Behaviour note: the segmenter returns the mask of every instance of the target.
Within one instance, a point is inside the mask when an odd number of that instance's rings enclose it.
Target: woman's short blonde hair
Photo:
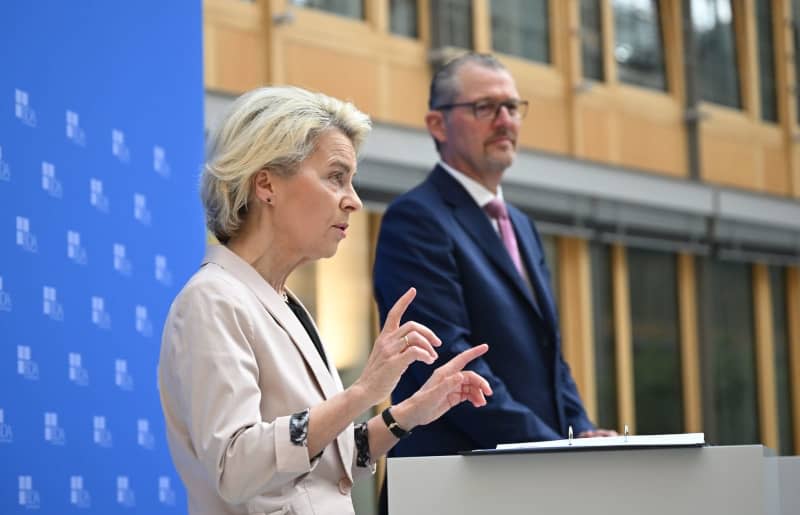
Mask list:
[[[251,193],[253,176],[259,171],[266,168],[276,174],[290,175],[296,171],[297,165],[313,153],[319,136],[328,129],[336,128],[350,139],[357,154],[371,127],[369,118],[352,104],[318,93],[314,93],[295,87],[264,87],[246,93],[236,100],[209,140],[207,160],[201,176],[201,195],[204,207],[207,227],[221,243],[225,243],[236,234],[242,223]]]

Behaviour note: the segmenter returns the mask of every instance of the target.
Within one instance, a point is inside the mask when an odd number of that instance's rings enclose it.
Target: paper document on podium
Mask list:
[[[558,449],[563,450],[583,448],[601,448],[612,447],[616,448],[641,447],[680,447],[705,445],[704,433],[683,433],[681,434],[646,435],[634,435],[607,437],[576,438],[560,440],[503,444],[497,445],[497,450]]]

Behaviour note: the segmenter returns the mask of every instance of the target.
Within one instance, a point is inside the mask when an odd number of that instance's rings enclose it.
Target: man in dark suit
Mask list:
[[[466,404],[455,407],[438,421],[415,430],[397,444],[392,456],[444,455],[477,448],[492,448],[499,443],[567,438],[570,425],[576,436],[602,436],[616,433],[595,428],[587,417],[569,369],[561,354],[557,314],[549,285],[550,280],[540,238],[533,222],[519,210],[504,203],[500,181],[515,157],[518,132],[528,107],[520,98],[514,80],[506,68],[491,55],[466,54],[446,64],[432,80],[426,124],[442,159],[423,183],[395,200],[384,214],[378,242],[374,272],[375,293],[382,320],[395,300],[412,285],[419,293],[406,315],[432,328],[443,342],[438,359],[443,362],[465,349],[487,341],[491,350],[469,366],[490,382],[494,394],[480,411]],[[426,381],[434,367],[412,364],[391,395],[395,403],[407,398]]]

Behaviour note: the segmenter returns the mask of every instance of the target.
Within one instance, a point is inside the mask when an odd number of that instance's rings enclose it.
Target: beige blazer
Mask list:
[[[350,493],[354,471],[370,473],[368,468],[356,467],[352,424],[312,462],[305,447],[290,443],[289,417],[342,391],[342,384],[330,357],[326,357],[332,368],[328,370],[303,326],[281,297],[252,267],[224,246],[210,247],[200,270],[190,279],[171,306],[164,328],[158,373],[161,402],[166,421],[168,444],[176,467],[187,489],[189,514],[354,514]]]

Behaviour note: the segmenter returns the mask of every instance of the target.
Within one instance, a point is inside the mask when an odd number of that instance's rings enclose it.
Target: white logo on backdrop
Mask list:
[[[3,160],[3,149],[0,145],[0,182],[10,182],[11,178],[11,172],[10,167],[7,162]]]
[[[93,440],[98,446],[109,448],[113,446],[113,440],[111,432],[107,427],[105,416],[93,416]]]
[[[113,265],[114,269],[123,275],[128,276],[132,274],[132,263],[126,256],[126,248],[124,244],[115,243],[113,246],[113,256],[114,254]]]
[[[126,476],[117,476],[117,502],[122,505],[127,507],[131,507],[135,506],[135,494],[132,488],[131,489],[129,478]]]
[[[137,441],[138,445],[146,449],[151,450],[154,448],[154,443],[155,439],[149,428],[149,420],[145,419],[138,419],[137,424]]]
[[[158,481],[159,485],[158,496],[159,502],[166,505],[175,506],[175,493],[171,486],[171,482],[170,477],[166,476],[159,476]]]
[[[66,444],[66,436],[64,430],[58,424],[58,415],[54,412],[44,412],[44,440],[53,445],[57,445],[61,446]]]
[[[13,431],[11,425],[6,423],[4,419],[4,410],[0,408],[0,443],[13,443]]]
[[[107,214],[109,210],[109,198],[103,194],[103,183],[98,179],[92,178],[90,181],[90,204],[99,211]]]
[[[85,146],[86,142],[85,132],[80,126],[78,113],[73,111],[67,110],[66,113],[66,135],[67,139],[80,146]]]
[[[68,259],[77,264],[82,265],[86,265],[88,261],[87,253],[85,248],[81,246],[81,235],[76,231],[71,231],[67,231],[67,253]]]
[[[151,225],[152,216],[147,206],[147,200],[145,195],[136,193],[134,196],[134,218],[138,221],[145,225]]]
[[[155,279],[159,282],[169,287],[172,283],[172,276],[171,272],[168,267],[167,260],[166,256],[160,255],[155,255]]]
[[[133,376],[129,374],[126,360],[119,359],[115,361],[115,384],[123,390],[132,391],[134,387]]]
[[[68,376],[70,381],[80,386],[88,386],[89,382],[89,377],[88,370],[82,366],[82,356],[78,353],[68,353]]]
[[[28,346],[17,345],[17,365],[18,374],[29,380],[39,380],[39,368],[37,363],[32,358],[31,348]]]
[[[113,129],[111,134],[112,138],[112,155],[116,157],[121,163],[128,163],[130,159],[130,152],[125,142],[125,134],[121,130]]]
[[[83,476],[70,476],[70,503],[79,508],[91,508],[91,497],[87,489],[84,488],[84,480]]]
[[[61,184],[56,175],[56,171],[55,166],[51,163],[43,161],[41,166],[42,174],[41,183],[42,189],[48,193],[51,197],[59,199],[63,198],[63,189]]]
[[[40,509],[40,497],[38,492],[33,487],[33,483],[32,476],[18,476],[19,493],[18,498],[19,504],[27,509]]]
[[[15,116],[24,124],[31,127],[37,127],[37,118],[35,110],[31,107],[29,95],[25,90],[15,89]]]
[[[0,276],[0,311],[4,311],[8,312],[12,311],[13,305],[11,295],[7,292],[3,290],[3,278],[4,277]]]
[[[109,313],[105,309],[105,303],[104,298],[95,296],[91,297],[91,306],[92,312],[91,317],[92,323],[101,329],[111,329],[111,318]]]
[[[136,332],[146,337],[152,336],[152,323],[149,319],[148,315],[147,306],[137,305],[135,308],[135,328]]]
[[[57,321],[64,321],[64,312],[62,304],[57,299],[57,290],[53,287],[43,286],[43,314],[52,320]]]
[[[31,231],[29,218],[18,216],[16,218],[16,243],[25,250],[32,253],[38,253],[38,241],[36,236]]]
[[[169,177],[171,173],[171,168],[169,163],[166,158],[166,153],[164,148],[160,146],[153,146],[153,166],[155,171],[160,175],[165,178]]]

